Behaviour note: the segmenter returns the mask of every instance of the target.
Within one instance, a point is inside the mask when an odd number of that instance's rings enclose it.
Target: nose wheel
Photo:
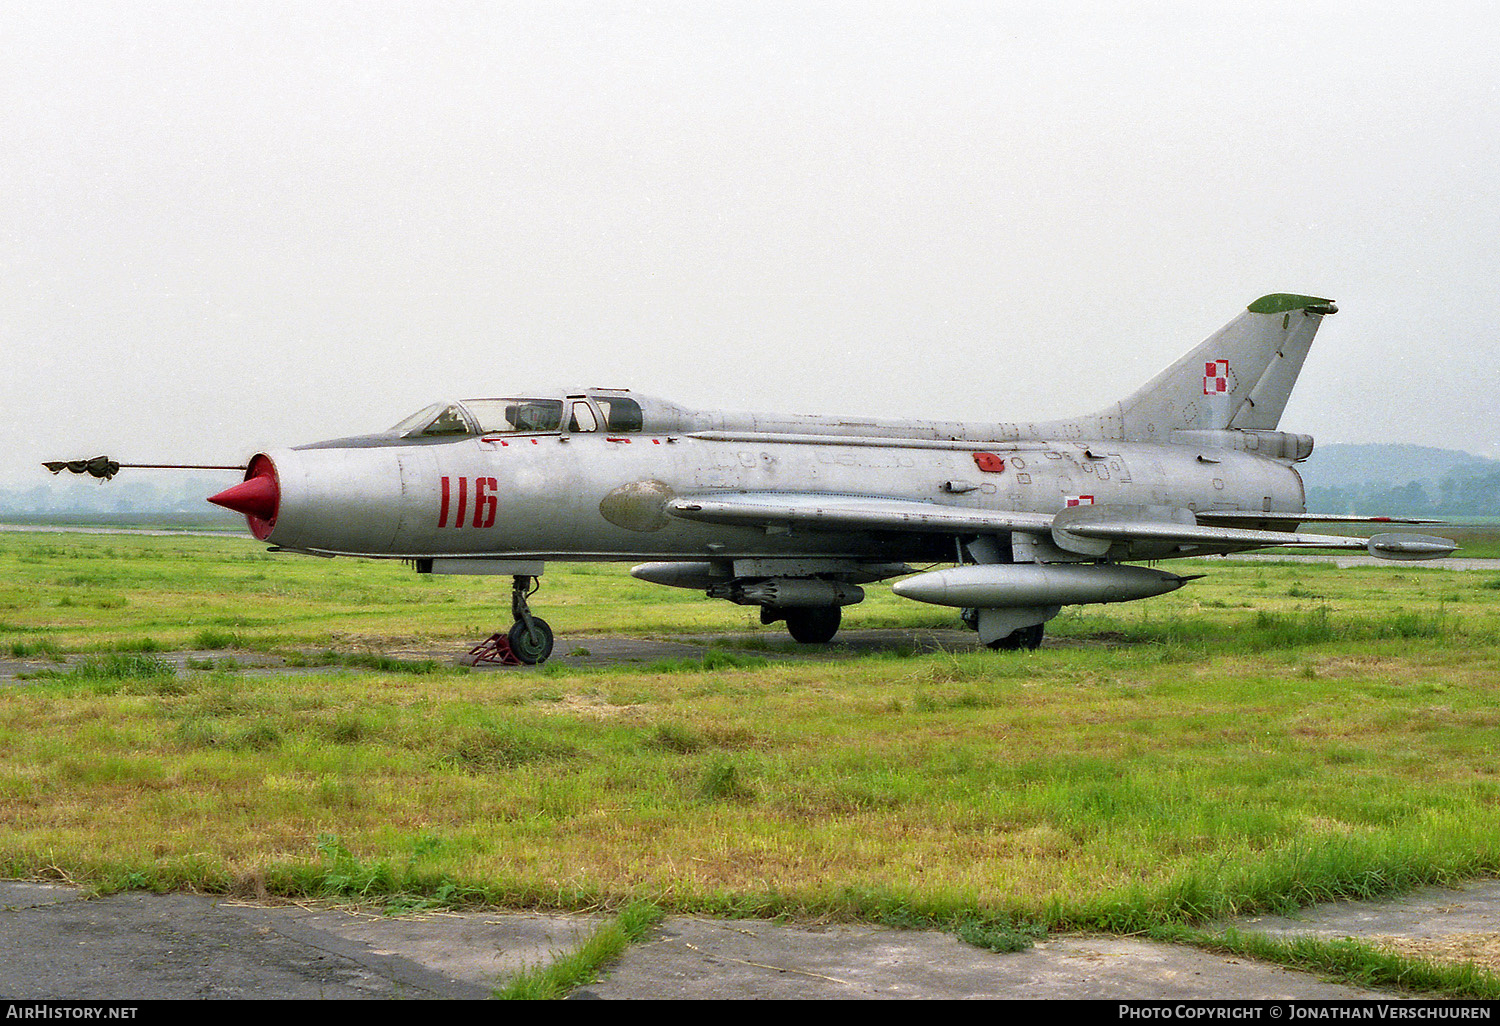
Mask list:
[[[544,662],[552,652],[554,640],[552,630],[545,620],[531,615],[526,599],[538,588],[535,577],[518,575],[513,578],[512,610],[515,621],[506,634],[496,633],[470,650],[471,664],[489,663],[503,665],[532,665]]]
[[[517,576],[513,579],[512,610],[515,621],[506,635],[511,651],[518,660],[525,664],[537,664],[545,661],[551,654],[554,642],[553,632],[545,620],[532,615],[527,604],[528,597],[538,589],[535,577]]]

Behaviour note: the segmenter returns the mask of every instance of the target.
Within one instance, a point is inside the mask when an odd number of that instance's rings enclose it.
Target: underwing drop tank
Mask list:
[[[1049,607],[1064,605],[1130,601],[1168,593],[1195,579],[1151,568],[1119,564],[1026,564],[978,564],[922,573],[895,583],[891,588],[897,595],[913,600],[950,607],[971,608]]]

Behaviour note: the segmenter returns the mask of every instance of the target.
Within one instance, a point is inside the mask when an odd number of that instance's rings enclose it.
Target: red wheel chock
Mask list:
[[[494,633],[490,638],[471,649],[469,653],[471,658],[470,665],[477,665],[482,662],[510,666],[525,665],[512,649],[506,633]]]

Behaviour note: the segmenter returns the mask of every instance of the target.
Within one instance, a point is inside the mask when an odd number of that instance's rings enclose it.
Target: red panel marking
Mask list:
[[[473,526],[477,529],[493,527],[495,522],[497,501],[493,493],[497,487],[497,482],[494,477],[475,479],[475,496]]]
[[[1004,472],[1005,464],[1003,459],[992,453],[977,452],[972,454],[975,463],[981,471],[990,473]]]
[[[1066,496],[1066,506],[1071,507],[1083,505],[1090,505],[1094,504],[1094,495]]]

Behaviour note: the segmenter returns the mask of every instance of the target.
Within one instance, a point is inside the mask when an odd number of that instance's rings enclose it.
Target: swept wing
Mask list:
[[[1181,555],[1274,547],[1293,547],[1367,551],[1384,559],[1432,559],[1453,552],[1454,544],[1443,538],[1409,534],[1381,534],[1365,538],[1232,526],[1236,522],[1357,522],[1357,518],[1241,511],[1216,511],[1199,515],[1190,510],[1155,507],[1074,506],[1055,514],[977,509],[886,497],[757,492],[675,497],[666,506],[668,513],[682,519],[739,526],[766,527],[797,527],[831,531],[873,531],[922,532],[961,535],[1012,532],[1048,537],[1062,550],[1084,556],[1104,558],[1114,546],[1151,545],[1177,547]],[[1363,522],[1393,523],[1388,517]]]

